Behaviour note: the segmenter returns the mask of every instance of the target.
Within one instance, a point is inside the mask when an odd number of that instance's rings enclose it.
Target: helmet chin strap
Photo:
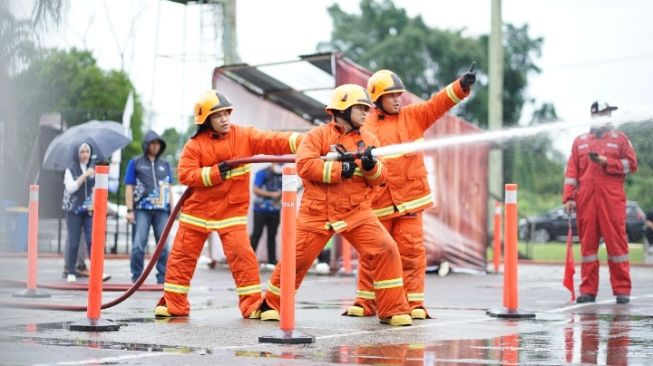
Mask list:
[[[351,131],[358,131],[361,126],[355,126],[351,119],[351,112],[352,108],[350,107],[343,111],[334,111],[334,116],[343,120],[348,123],[350,128],[351,128]]]
[[[385,114],[389,114],[383,107],[381,100],[382,99],[381,97],[374,102],[375,106]]]

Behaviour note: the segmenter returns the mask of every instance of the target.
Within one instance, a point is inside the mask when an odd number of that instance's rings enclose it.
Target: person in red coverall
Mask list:
[[[351,84],[345,84],[335,88],[326,109],[334,118],[331,122],[312,129],[304,137],[298,149],[296,162],[298,175],[302,178],[305,187],[297,221],[296,248],[296,280],[295,289],[299,287],[308,270],[334,232],[340,234],[351,243],[362,255],[370,258],[373,278],[373,288],[378,304],[378,315],[382,323],[399,326],[412,324],[403,284],[400,254],[393,239],[374,214],[369,197],[373,187],[385,183],[385,170],[383,161],[374,157],[371,152],[379,141],[371,134],[359,130],[371,108],[370,96],[362,86]],[[283,264],[279,262],[269,280],[261,315],[261,320],[278,320],[280,305],[280,268]],[[331,151],[331,147],[340,145],[343,161],[326,161],[321,158]],[[353,152],[362,154],[362,159],[354,159]]]
[[[180,183],[194,189],[182,206],[179,218],[180,225],[167,264],[163,295],[155,309],[155,317],[187,316],[191,312],[187,296],[190,289],[190,282],[203,246],[210,232],[215,231],[219,234],[227,261],[236,284],[236,292],[239,297],[239,308],[244,318],[260,319],[260,307],[262,296],[257,260],[250,244],[247,229],[247,217],[250,200],[249,189],[251,164],[229,167],[224,161],[248,157],[258,154],[293,154],[302,138],[298,133],[284,132],[266,132],[250,127],[243,127],[231,123],[231,112],[235,109],[224,95],[212,89],[202,94],[195,106],[195,123],[198,127],[197,132],[184,146],[179,162],[178,173]]]
[[[563,202],[568,213],[577,210],[577,223],[582,255],[580,295],[577,299],[577,303],[595,302],[599,280],[599,260],[597,254],[600,237],[605,238],[612,289],[617,303],[622,304],[628,303],[631,290],[629,251],[625,227],[626,215],[626,198],[624,190],[624,181],[627,175],[637,170],[637,157],[630,141],[624,133],[615,130],[608,121],[593,126],[589,132],[579,136],[574,141],[565,174],[563,193]],[[591,105],[591,117],[608,118],[616,107],[596,102]]]
[[[396,242],[402,259],[404,284],[413,319],[425,319],[429,317],[424,304],[424,295],[426,263],[426,252],[423,240],[422,211],[433,205],[433,201],[427,179],[422,152],[406,152],[385,157],[387,168],[387,185],[379,189],[373,200],[374,212]],[[403,83],[396,74],[388,70],[379,70],[369,78],[367,88],[376,107],[367,118],[363,130],[371,133],[379,139],[382,146],[423,140],[425,131],[445,113],[469,95],[471,87],[475,82],[475,73],[472,66],[464,76],[450,84],[427,101],[406,106],[401,106],[401,95],[405,90]],[[370,262],[367,258],[361,257],[356,297],[353,304],[344,315],[353,316],[370,316],[375,314],[375,298],[372,287]]]

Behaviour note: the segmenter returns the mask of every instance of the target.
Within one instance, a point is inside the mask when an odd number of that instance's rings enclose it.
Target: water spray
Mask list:
[[[629,122],[653,122],[650,114],[642,115],[628,114],[619,118],[611,117],[601,117],[588,119],[575,122],[560,121],[532,126],[524,127],[517,127],[479,133],[450,136],[423,141],[390,145],[385,146],[372,150],[373,156],[384,156],[419,151],[427,151],[454,146],[478,143],[500,143],[519,138],[533,136],[542,133],[562,131],[579,127],[587,127],[598,126],[610,123],[616,126]]]

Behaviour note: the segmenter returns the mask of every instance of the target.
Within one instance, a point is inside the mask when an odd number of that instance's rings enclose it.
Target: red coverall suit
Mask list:
[[[627,136],[621,132],[612,130],[607,132],[600,138],[591,133],[583,134],[575,139],[565,173],[563,196],[563,203],[575,199],[577,212],[577,224],[581,247],[582,260],[580,293],[596,296],[598,291],[599,273],[599,262],[597,254],[600,236],[605,238],[613,295],[630,295],[631,285],[629,266],[628,244],[625,227],[626,215],[626,198],[623,186],[626,175],[637,170],[637,161],[636,154]],[[589,157],[591,151],[607,157],[607,164],[604,166],[591,161]]]
[[[433,201],[427,179],[422,152],[406,152],[400,154],[385,156],[387,171],[387,185],[380,188],[373,201],[373,207],[376,215],[397,243],[402,260],[404,285],[411,310],[424,307],[424,286],[426,266],[426,256],[423,237],[422,210],[432,206]],[[444,114],[469,94],[462,89],[459,79],[436,94],[429,100],[421,103],[409,105],[401,108],[399,113],[394,115],[384,114],[376,107],[368,117],[362,129],[373,134],[380,140],[381,146],[402,143],[408,143],[423,140],[425,131]],[[364,308],[364,314],[369,317],[375,313],[374,298],[369,261],[361,255],[355,304]]]
[[[342,144],[347,151],[363,151],[366,146],[375,146],[378,142],[374,136],[365,132],[352,131],[346,134],[341,126],[333,121],[329,123],[315,128],[305,135],[297,153],[297,173],[303,180],[305,188],[297,221],[296,288],[298,288],[311,265],[335,231],[347,239],[362,255],[370,257],[373,282],[372,288],[377,297],[379,318],[386,319],[396,315],[409,313],[403,285],[400,255],[393,239],[376,218],[372,210],[368,196],[371,192],[371,186],[377,186],[385,182],[385,167],[380,159],[375,168],[367,172],[357,167],[353,177],[349,179],[341,178],[342,166],[340,162],[324,161],[319,158],[326,155],[333,144]],[[280,310],[280,262],[276,267],[269,281],[265,299],[266,303],[275,310]]]
[[[193,192],[183,204],[179,218],[180,225],[167,264],[164,293],[158,304],[167,306],[169,313],[174,316],[187,316],[191,310],[187,297],[198,257],[210,232],[217,231],[221,239],[225,255],[236,284],[236,291],[239,296],[239,306],[243,317],[247,318],[260,306],[262,295],[257,260],[250,244],[247,229],[247,217],[250,199],[249,187],[251,164],[243,165],[232,168],[223,180],[217,164],[227,160],[252,156],[258,154],[283,154],[294,153],[301,138],[300,134],[287,132],[264,132],[251,127],[244,127],[232,124],[228,133],[219,135],[209,130],[203,131],[186,143],[180,157],[178,170],[180,183],[193,188]]]

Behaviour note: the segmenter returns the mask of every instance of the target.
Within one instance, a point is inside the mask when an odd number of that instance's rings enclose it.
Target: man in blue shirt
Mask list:
[[[130,160],[128,164],[125,179],[126,191],[125,196],[127,211],[127,219],[129,223],[135,223],[131,257],[130,262],[133,283],[141,276],[144,265],[144,256],[149,234],[150,226],[152,226],[157,244],[170,214],[172,172],[168,162],[160,158],[166,148],[166,144],[156,132],[150,130],[146,134],[142,145],[144,154]],[[157,283],[164,283],[168,250],[166,246],[157,262]]]
[[[270,167],[258,171],[255,177],[253,190],[255,197],[253,209],[254,213],[254,228],[250,237],[250,241],[253,247],[255,253],[264,227],[267,226],[267,239],[268,263],[272,265],[276,265],[276,239],[277,231],[280,221],[280,214],[282,187],[282,166],[273,162]]]

